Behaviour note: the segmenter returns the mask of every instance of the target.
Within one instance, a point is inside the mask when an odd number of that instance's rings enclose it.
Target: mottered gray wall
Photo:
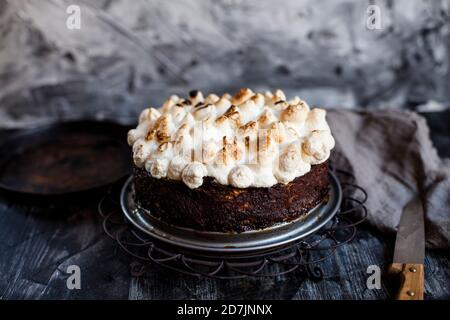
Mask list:
[[[168,94],[183,94],[192,88],[216,92],[232,91],[243,86],[259,89],[283,88],[289,94],[298,94],[312,104],[330,107],[411,107],[433,100],[446,104],[450,97],[450,0],[428,0],[365,1],[357,0],[288,0],[284,1],[228,0],[215,1],[111,0],[80,1],[74,0],[0,0],[0,127],[13,127],[39,123],[53,119],[89,117],[114,119],[134,123],[136,114],[147,105],[159,105]],[[81,30],[69,30],[66,26],[66,9],[71,3],[81,6]],[[381,30],[369,30],[366,26],[367,8],[372,3],[381,8]]]

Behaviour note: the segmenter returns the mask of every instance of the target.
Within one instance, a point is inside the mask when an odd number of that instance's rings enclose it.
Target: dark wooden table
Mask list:
[[[325,275],[324,280],[317,282],[307,279],[296,273],[271,278],[239,280],[214,280],[181,275],[150,265],[141,276],[132,276],[130,271],[138,262],[124,253],[113,241],[104,234],[96,207],[100,195],[93,195],[90,199],[67,201],[60,203],[28,203],[5,194],[0,194],[0,298],[7,299],[390,299],[393,292],[392,282],[383,273],[381,289],[367,289],[367,266],[377,265],[383,270],[391,260],[395,235],[384,235],[366,226],[360,227],[357,240],[337,250],[335,255],[322,264]],[[425,294],[427,299],[450,299],[450,261],[448,251],[438,250],[427,250],[425,265],[426,274]],[[450,112],[427,114],[432,133],[432,138],[442,156],[450,156]],[[70,265],[79,265],[81,272],[81,290],[67,290],[66,281],[69,275],[66,268]]]

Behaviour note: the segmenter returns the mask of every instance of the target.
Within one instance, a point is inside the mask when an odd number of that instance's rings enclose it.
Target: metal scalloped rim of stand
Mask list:
[[[344,170],[332,169],[340,177],[343,194],[341,207],[336,214],[326,225],[306,237],[287,245],[270,249],[232,255],[222,254],[209,255],[199,252],[180,248],[160,242],[143,233],[132,226],[125,218],[122,212],[119,201],[119,190],[111,188],[98,203],[98,211],[102,218],[104,231],[111,238],[116,241],[123,250],[142,263],[132,264],[132,274],[137,276],[141,274],[146,263],[154,263],[165,268],[185,274],[194,276],[224,279],[237,279],[249,277],[273,277],[297,271],[314,280],[319,280],[323,278],[323,271],[319,264],[332,256],[337,248],[350,242],[355,238],[357,230],[356,226],[364,221],[367,215],[367,209],[364,204],[368,198],[365,190],[354,183],[354,177]]]
[[[229,255],[234,254],[239,254],[271,249],[291,243],[317,231],[330,221],[340,208],[342,197],[342,191],[338,179],[331,171],[329,174],[330,186],[327,199],[316,206],[306,216],[290,222],[278,224],[268,228],[238,233],[227,233],[200,231],[167,224],[152,216],[150,212],[136,204],[132,176],[126,181],[122,189],[120,197],[121,208],[126,218],[133,226],[159,241],[193,251],[201,251],[209,255],[214,255],[220,253]]]

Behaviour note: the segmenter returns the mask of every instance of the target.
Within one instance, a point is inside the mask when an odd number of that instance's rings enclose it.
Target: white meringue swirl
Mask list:
[[[229,174],[229,183],[233,186],[237,188],[246,188],[250,186],[253,182],[253,174],[250,168],[244,165],[240,165],[236,166],[232,169],[231,170]]]
[[[194,189],[200,187],[203,183],[203,177],[207,175],[208,172],[205,166],[201,163],[197,162],[193,162],[193,163],[187,165],[184,169],[182,173],[182,180],[189,188]]]

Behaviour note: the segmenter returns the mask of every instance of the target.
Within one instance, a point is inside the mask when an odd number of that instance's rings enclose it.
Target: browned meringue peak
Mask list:
[[[246,136],[257,135],[258,129],[258,123],[255,121],[250,121],[240,127],[239,128],[238,134],[242,136]]]
[[[179,127],[175,132],[173,136],[173,140],[177,141],[181,137],[190,135],[190,126],[186,123],[182,123]]]
[[[149,158],[153,150],[152,149],[152,145],[147,143],[142,139],[138,139],[133,145],[133,160],[136,166],[138,167],[142,167],[147,159],[148,158]]]
[[[302,100],[297,96],[294,97],[294,98],[288,101],[288,104],[293,105],[299,104]]]
[[[259,93],[256,93],[249,99],[254,102],[255,106],[255,107],[259,108],[263,108],[264,107],[265,99],[263,94]]]
[[[202,120],[211,115],[215,112],[215,108],[216,108],[213,104],[209,103],[207,104],[203,104],[199,106],[194,109],[193,114],[195,120]]]
[[[236,105],[231,105],[231,107],[222,115],[225,117],[238,123],[240,122],[241,115],[240,115],[238,107],[234,106]]]
[[[284,124],[280,121],[276,121],[271,124],[268,130],[268,134],[276,143],[281,144],[285,142],[286,141],[288,132]]]
[[[189,99],[191,102],[193,106],[195,106],[199,103],[203,103],[204,101],[204,97],[202,92],[198,90],[193,90],[189,92]]]
[[[176,105],[172,107],[168,114],[170,114],[172,118],[171,120],[175,123],[173,124],[178,124],[182,122],[187,114],[186,108],[177,104]]]
[[[330,131],[330,129],[326,121],[326,112],[324,109],[318,108],[314,108],[309,112],[307,117],[306,122],[308,128],[307,129],[311,131],[319,130]]]
[[[229,165],[238,161],[242,158],[243,154],[243,150],[241,142],[236,136],[231,140],[225,136],[222,139],[222,146],[221,150],[217,154],[217,158],[216,160],[218,164]]]
[[[221,97],[221,98],[229,100],[231,103],[232,95],[229,93],[228,92],[224,93]]]
[[[204,103],[209,104],[214,104],[220,100],[220,97],[217,95],[212,93],[208,95],[205,100]]]
[[[164,113],[170,110],[180,99],[178,96],[174,95],[172,95],[169,99],[164,102],[161,108],[161,112]]]
[[[330,151],[334,146],[334,140],[326,120],[326,112],[322,109],[309,109],[308,105],[298,97],[288,100],[282,90],[264,93],[255,92],[245,87],[233,96],[226,93],[221,96],[211,93],[204,97],[200,91],[191,92],[186,99],[176,96],[171,96],[160,109],[147,108],[139,115],[139,125],[128,133],[128,142],[133,148],[133,158],[137,166],[145,166],[155,178],[177,179],[189,181],[189,188],[199,184],[203,178],[202,174],[215,178],[219,183],[240,186],[268,187],[276,183],[287,183],[293,179],[308,172],[311,164],[321,163],[329,157]],[[299,166],[292,165],[300,157],[294,151],[294,144],[301,156]],[[190,173],[183,178],[183,170],[189,167]]]
[[[216,113],[217,115],[221,115],[225,113],[231,106],[231,102],[229,99],[222,97],[214,104],[216,108]]]
[[[175,105],[175,106],[187,108],[186,107],[192,106],[192,102],[188,99],[180,98]]]
[[[255,111],[256,107],[256,105],[254,101],[250,99],[249,99],[239,104],[239,108],[238,106],[240,112],[245,114],[252,113]]]
[[[154,122],[155,121],[161,116],[161,113],[156,109],[152,107],[145,109],[141,112],[141,113],[139,117],[139,123],[146,121]]]
[[[273,94],[275,100],[277,101],[284,100],[282,101],[286,100],[286,97],[283,91],[279,89],[277,89],[274,94],[274,96]]]
[[[258,123],[255,121],[251,121],[244,125],[240,127],[238,131],[238,137],[244,144],[244,150],[246,158],[249,163],[254,164],[255,158],[254,160],[257,151],[258,145],[258,134],[259,132],[258,127]]]
[[[278,119],[274,114],[271,108],[267,107],[266,106],[258,119],[259,127],[262,128],[266,128],[273,122],[278,120]]]
[[[265,99],[265,104],[269,106],[273,106],[275,103],[286,100],[286,97],[283,91],[279,89],[278,89],[274,92],[266,91],[264,95]]]
[[[274,93],[270,91],[265,91],[264,94],[266,105],[269,103],[273,102],[274,100]]]
[[[272,109],[276,111],[281,112],[285,110],[290,107],[290,104],[287,102],[283,100],[279,100],[273,104]]]
[[[286,121],[300,123],[304,123],[308,115],[309,110],[309,106],[304,102],[302,100],[301,102],[295,105],[290,105],[285,109],[283,111],[281,115],[281,119],[282,121]]]
[[[160,143],[170,141],[172,128],[174,127],[172,122],[172,118],[170,114],[166,114],[159,117],[154,124],[148,131],[145,137],[145,140],[149,141],[157,139],[155,140]]]
[[[127,135],[127,141],[129,146],[133,146],[136,142],[137,140],[141,139],[146,132],[148,132],[149,128],[150,128],[151,124],[148,120],[138,124],[138,126],[134,129],[129,130],[128,134]]]
[[[171,150],[172,148],[172,143],[170,142],[164,142],[160,144],[157,148],[158,149],[156,149],[159,154],[163,154],[163,153]]]
[[[254,94],[252,90],[247,88],[242,88],[237,92],[233,98],[232,97],[231,103],[235,105],[239,105],[243,103],[252,97]]]

